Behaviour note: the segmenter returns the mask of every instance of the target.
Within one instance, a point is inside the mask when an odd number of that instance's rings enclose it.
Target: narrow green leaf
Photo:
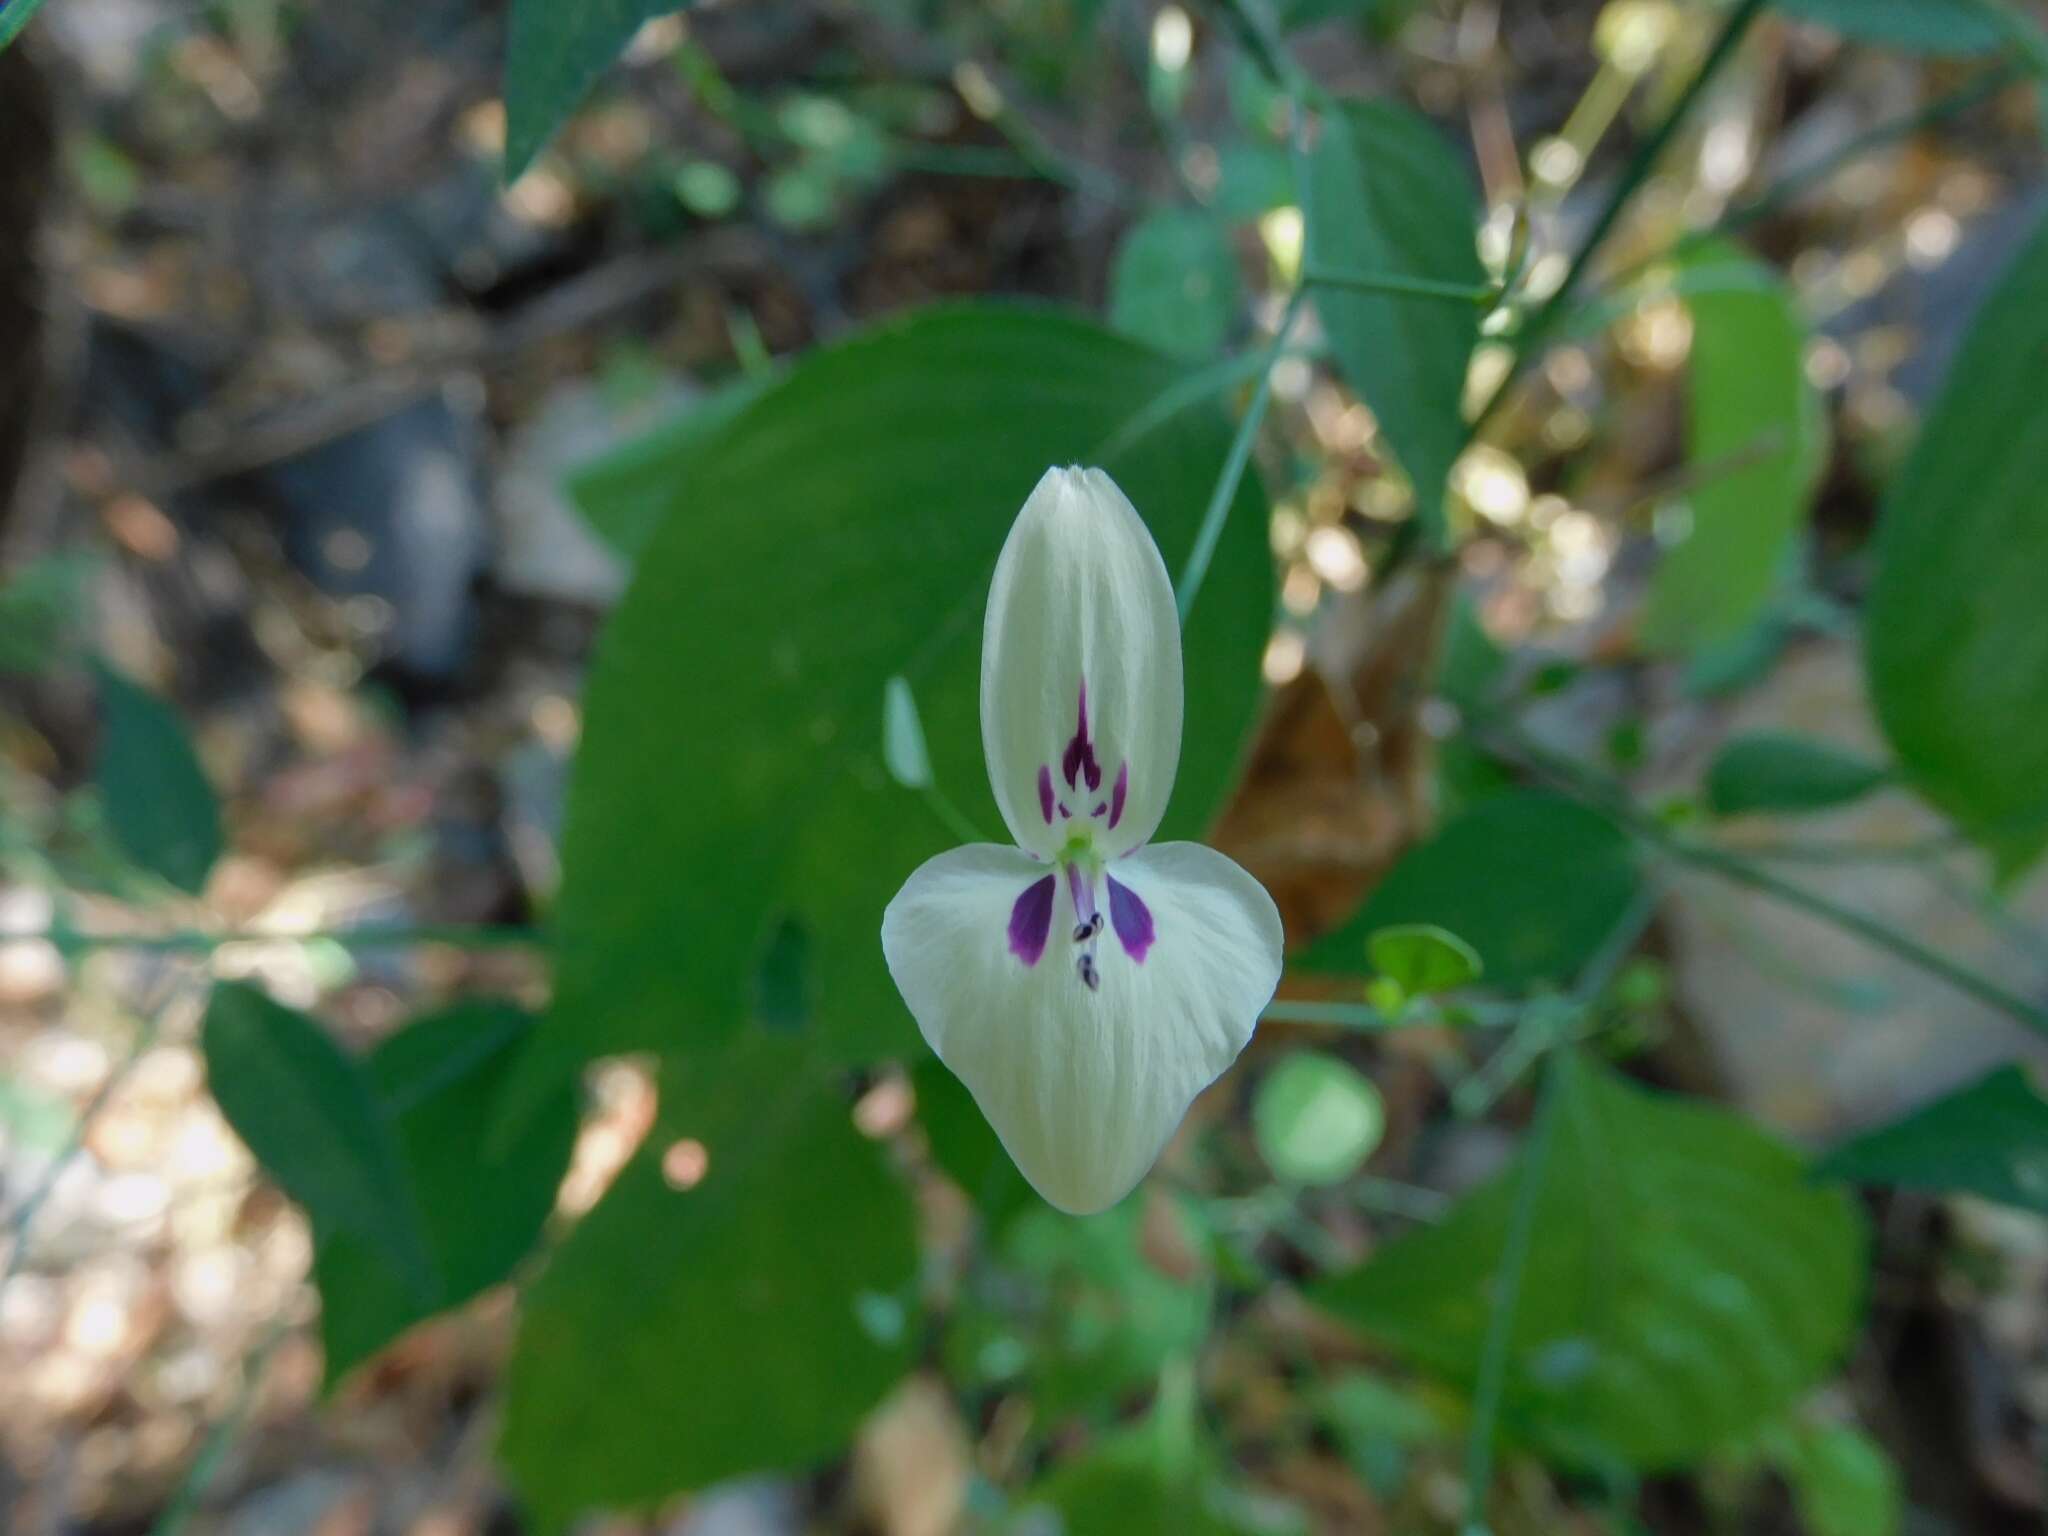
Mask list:
[[[916,1329],[902,1310],[913,1298],[918,1258],[909,1192],[890,1170],[887,1149],[855,1131],[844,1095],[795,1038],[758,1036],[663,1079],[661,1122],[641,1152],[550,1261],[527,1297],[507,1378],[501,1453],[514,1484],[544,1528],[559,1529],[585,1509],[642,1509],[672,1494],[751,1472],[802,1468],[835,1454],[911,1361]],[[680,1137],[700,1142],[707,1160],[701,1182],[678,1190],[663,1177],[664,1154]]]
[[[1861,1183],[1968,1194],[2048,1215],[2048,1104],[2022,1067],[2006,1066],[1889,1124],[1864,1134],[1835,1149],[1818,1165],[1820,1174]]]
[[[1987,52],[1999,46],[2008,34],[1985,0],[1774,0],[1775,8],[1793,19],[1829,28],[1859,42],[1939,55],[1969,55]]]
[[[1207,211],[1176,207],[1151,213],[1129,231],[1118,251],[1111,277],[1111,320],[1118,330],[1170,354],[1205,361],[1222,349],[1241,303],[1238,263],[1223,225]]]
[[[1891,775],[1885,766],[1816,738],[1793,733],[1757,732],[1736,737],[1723,746],[1708,769],[1705,784],[1707,804],[1716,815],[1727,816],[1751,813],[1793,814],[1830,809],[1857,800],[1887,782]]]
[[[128,859],[178,888],[196,896],[203,888],[222,847],[219,806],[180,718],[165,703],[100,663],[95,665],[101,700],[101,733],[94,775],[113,839]]]
[[[0,51],[12,44],[43,4],[45,0],[12,0],[11,4],[0,4]]]
[[[900,676],[892,676],[885,685],[884,700],[883,749],[885,762],[892,778],[903,787],[917,789],[930,787],[933,781],[929,754],[914,697],[907,681]]]
[[[1484,971],[1480,955],[1459,936],[1429,924],[1400,924],[1381,929],[1367,939],[1367,957],[1374,971],[1398,984],[1405,996],[1422,997],[1455,990],[1477,981]]]
[[[1049,465],[1090,461],[1127,419],[1182,376],[1181,366],[1064,312],[1008,306],[952,306],[899,320],[809,356],[705,448],[687,490],[689,513],[661,521],[602,640],[586,691],[586,726],[569,800],[557,921],[558,995],[524,1067],[533,1086],[567,1075],[593,1056],[648,1049],[679,1055],[716,1047],[749,1017],[754,965],[775,922],[793,918],[807,930],[815,1027],[827,1049],[851,1061],[922,1050],[882,960],[875,923],[902,880],[953,836],[922,802],[890,780],[875,715],[890,676],[913,679],[932,772],[973,826],[999,826],[980,745],[978,639],[992,564],[1023,500]],[[1273,592],[1262,495],[1249,481],[1239,492],[1204,598],[1184,631],[1187,721],[1182,758],[1162,839],[1197,834],[1229,788],[1256,704]],[[1147,519],[1171,570],[1185,558],[1231,437],[1221,412],[1205,406],[1178,415],[1103,463]]]
[[[1480,956],[1490,984],[1511,991],[1542,982],[1567,983],[1593,958],[1633,908],[1640,890],[1640,875],[1628,837],[1599,813],[1553,794],[1523,791],[1483,798],[1401,859],[1352,920],[1312,946],[1299,960],[1304,969],[1353,974],[1369,935],[1391,926],[1429,923],[1461,936]]]
[[[1500,1424],[1504,1436],[1568,1464],[1649,1470],[1685,1464],[1766,1426],[1831,1370],[1856,1330],[1864,1275],[1864,1239],[1855,1209],[1839,1192],[1813,1187],[1794,1153],[1728,1111],[1643,1090],[1588,1057],[1560,1062],[1558,1114],[1510,1337]],[[1313,1288],[1310,1299],[1461,1390],[1472,1390],[1488,1325],[1495,1276],[1506,1248],[1517,1168],[1463,1199],[1443,1224],[1402,1237],[1359,1268]]]
[[[1349,103],[1328,117],[1311,161],[1308,207],[1308,267],[1370,272],[1482,289],[1487,279],[1476,250],[1477,200],[1467,168],[1426,121],[1389,102]],[[1427,529],[1441,530],[1448,475],[1467,438],[1461,406],[1468,365],[1478,338],[1480,308],[1439,299],[1324,288],[1315,295],[1342,373],[1370,407],[1415,490],[1417,514]]]
[[[1720,281],[1685,297],[1694,330],[1689,364],[1688,464],[1699,483],[1685,496],[1690,530],[1664,552],[1650,588],[1639,634],[1643,647],[1656,652],[1684,651],[1725,641],[1742,632],[1770,603],[1785,561],[1807,520],[1814,480],[1825,460],[1826,424],[1818,395],[1805,376],[1806,329],[1792,295],[1777,275],[1728,244],[1714,242],[1686,262],[1693,272],[1742,273],[1742,281]]]
[[[327,1231],[318,1242],[314,1273],[321,1296],[326,1380],[330,1387],[421,1319],[459,1306],[508,1277],[533,1249],[565,1175],[576,1132],[576,1104],[566,1085],[502,1157],[493,1156],[478,1133],[490,1120],[514,1056],[532,1025],[531,1015],[504,1003],[472,1001],[419,1020],[384,1042],[369,1057],[366,1066],[382,1110],[396,1129],[402,1166],[434,1262],[436,1285],[431,1295],[418,1296],[379,1248],[347,1230]]]
[[[1261,1080],[1253,1103],[1253,1128],[1262,1156],[1280,1181],[1313,1186],[1339,1183],[1356,1173],[1377,1146],[1384,1132],[1385,1116],[1382,1100],[1372,1081],[1339,1059],[1320,1052],[1304,1051],[1286,1056]]]
[[[504,86],[507,121],[505,176],[507,182],[521,175],[646,21],[687,8],[690,0],[512,0]]]
[[[317,1022],[246,984],[222,982],[213,991],[201,1034],[209,1086],[224,1116],[270,1177],[305,1209],[317,1235],[347,1234],[380,1256],[416,1303],[430,1305],[441,1284],[406,1174],[396,1129],[361,1065],[341,1051]]]
[[[1865,614],[1865,658],[1876,712],[1908,781],[2013,872],[2028,865],[2048,844],[2048,616],[2042,605],[2041,573],[2048,568],[2048,394],[2040,387],[2048,343],[2048,217],[2044,219],[2000,283],[1982,303],[1910,458],[1886,497],[1876,537],[1876,572]]]

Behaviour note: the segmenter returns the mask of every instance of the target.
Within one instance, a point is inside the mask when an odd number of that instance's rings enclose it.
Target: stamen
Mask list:
[[[1099,989],[1100,980],[1092,954],[1084,953],[1078,960],[1077,971],[1080,978],[1092,993]]]

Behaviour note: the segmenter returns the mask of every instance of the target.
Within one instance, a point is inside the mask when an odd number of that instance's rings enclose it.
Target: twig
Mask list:
[[[1377,292],[1403,296],[1445,300],[1475,307],[1490,306],[1500,298],[1500,290],[1491,284],[1463,285],[1400,275],[1318,267],[1309,267],[1304,272],[1302,281],[1310,287],[1332,287],[1350,291]]]
[[[1740,0],[1727,17],[1701,65],[1673,105],[1641,144],[1613,188],[1572,260],[1563,280],[1535,313],[1517,345],[1508,368],[1472,424],[1468,435],[1476,438],[1501,407],[1524,368],[1542,351],[1553,329],[1626,208],[1668,148],[1704,91],[1731,57],[1765,4],[1765,0]]]

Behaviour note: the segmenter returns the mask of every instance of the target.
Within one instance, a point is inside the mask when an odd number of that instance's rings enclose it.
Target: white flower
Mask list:
[[[1101,1211],[1122,1198],[1150,1168],[1193,1100],[1240,1054],[1281,976],[1282,927],[1275,905],[1258,882],[1222,854],[1190,842],[1145,846],[1163,816],[1177,767],[1183,714],[1182,657],[1174,594],[1158,549],[1129,500],[1101,469],[1048,470],[1017,517],[996,567],[984,627],[981,693],[982,737],[996,800],[1016,846],[972,844],[935,857],[913,873],[885,912],[881,938],[890,972],[931,1048],[968,1087],[1019,1168],[1047,1201],[1074,1214]]]

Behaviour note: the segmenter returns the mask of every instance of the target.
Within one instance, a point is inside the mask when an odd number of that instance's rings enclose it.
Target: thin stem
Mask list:
[[[1302,279],[1307,286],[1337,288],[1350,291],[1377,292],[1405,296],[1445,300],[1475,307],[1489,306],[1498,300],[1500,293],[1493,285],[1463,285],[1393,274],[1318,267],[1308,267]]]
[[[1640,145],[1617,181],[1574,256],[1562,282],[1535,313],[1516,348],[1510,366],[1469,429],[1475,438],[1498,411],[1521,372],[1540,352],[1579,285],[1637,191],[1649,177],[1707,87],[1732,56],[1766,0],[1740,0],[1728,16],[1702,64],[1668,112]]]
[[[964,843],[978,843],[987,841],[950,799],[934,784],[926,784],[923,789],[923,796],[937,818],[952,834]]]
[[[1177,604],[1181,622],[1185,624],[1207,573],[1271,399],[1273,367],[1278,361],[1307,294],[1306,288],[1297,288],[1291,297],[1270,345],[1263,354],[1265,362],[1256,390],[1235,435],[1177,586]]]
[[[1183,412],[1271,368],[1274,360],[1269,349],[1264,347],[1228,358],[1177,378],[1137,410],[1117,430],[1090,454],[1086,462],[1107,466],[1115,463],[1122,455]],[[1322,356],[1326,349],[1320,345],[1282,352],[1282,358],[1312,361]]]
[[[281,1318],[274,1322],[245,1362],[243,1378],[229,1411],[213,1425],[199,1454],[193,1459],[173,1496],[151,1529],[151,1536],[178,1536],[209,1488],[234,1439],[249,1416],[269,1360],[288,1332],[288,1324]]]
[[[1519,1293],[1533,1240],[1534,1225],[1556,1120],[1558,1058],[1553,1054],[1545,1068],[1531,1133],[1525,1145],[1510,1221],[1494,1286],[1493,1303],[1479,1364],[1466,1457],[1466,1536],[1485,1536],[1487,1496],[1491,1485],[1493,1448]]]
[[[1260,1016],[1264,1022],[1338,1026],[1366,1030],[1386,1030],[1395,1024],[1379,1011],[1365,1004],[1284,999],[1279,999],[1270,1004]]]
[[[1510,731],[1503,742],[1509,752],[1559,788],[1612,817],[1624,830],[1668,857],[1745,886],[1812,915],[1938,979],[1991,1008],[2042,1034],[2048,1034],[2048,1010],[1877,918],[1777,876],[1740,852],[1680,835],[1636,806],[1623,787],[1571,758],[1549,751],[1517,731]]]

